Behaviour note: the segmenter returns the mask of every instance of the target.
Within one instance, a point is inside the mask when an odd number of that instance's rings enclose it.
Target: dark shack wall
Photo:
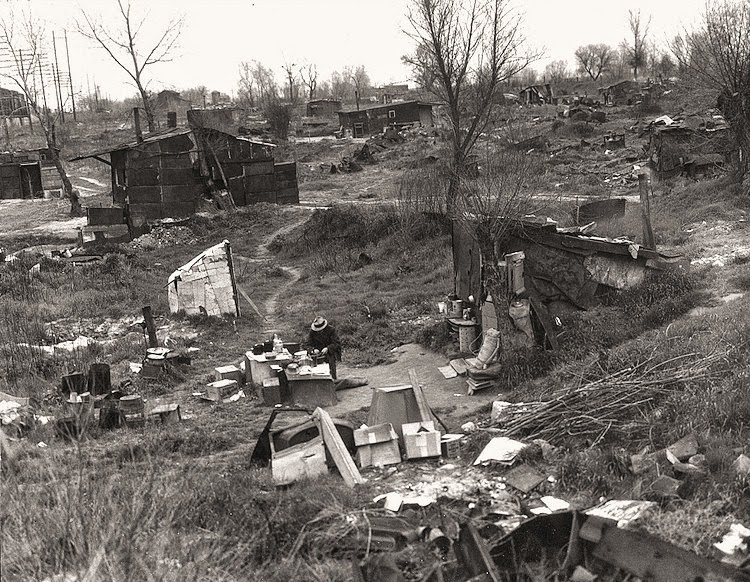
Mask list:
[[[335,116],[337,112],[341,109],[341,101],[322,101],[316,102],[308,102],[306,108],[306,115],[310,117],[328,117]]]
[[[128,164],[128,152],[125,150],[111,152],[110,156],[111,166],[111,182],[112,186],[113,202],[118,205],[124,205],[126,200],[126,171]]]
[[[364,135],[374,134],[380,132],[386,127],[394,125],[405,125],[414,123],[432,124],[431,106],[428,113],[424,111],[425,106],[414,102],[408,103],[393,103],[380,107],[348,112],[339,112],[339,123],[346,129],[354,129],[356,124],[362,123]],[[429,120],[425,123],[421,120]]]
[[[663,129],[652,132],[649,149],[652,163],[657,171],[666,173],[679,170],[688,156],[716,153],[722,155],[726,162],[730,162],[733,154],[737,148],[730,131],[726,130],[709,132],[705,131],[698,131],[687,128],[677,128],[675,129]]]
[[[126,184],[125,192],[127,199],[130,224],[136,230],[144,227],[147,221],[168,217],[176,217],[187,216],[195,212],[203,189],[200,178],[194,174],[191,153],[195,147],[188,134],[182,134],[155,142],[142,144],[137,147],[127,151]]]

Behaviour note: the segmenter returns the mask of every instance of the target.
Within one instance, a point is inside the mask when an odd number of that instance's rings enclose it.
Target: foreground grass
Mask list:
[[[333,557],[330,546],[338,537],[333,525],[341,515],[365,503],[366,489],[350,490],[336,476],[302,483],[282,492],[274,488],[268,471],[253,469],[240,461],[224,468],[196,465],[183,456],[170,461],[160,456],[114,466],[112,459],[90,457],[84,449],[69,449],[41,459],[32,448],[17,453],[15,459],[3,469],[2,571],[4,580],[41,580],[65,573],[81,580],[213,580],[348,580],[350,569],[346,552]],[[46,481],[34,484],[25,482],[22,466],[32,461],[48,475]]]

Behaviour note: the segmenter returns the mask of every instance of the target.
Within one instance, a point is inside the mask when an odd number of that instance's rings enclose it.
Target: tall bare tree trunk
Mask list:
[[[138,89],[142,100],[147,122],[148,127],[150,132],[154,132],[156,129],[154,112],[147,91],[143,88],[139,81],[138,85]]]

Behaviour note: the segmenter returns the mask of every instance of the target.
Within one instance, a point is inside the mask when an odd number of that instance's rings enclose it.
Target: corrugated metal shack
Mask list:
[[[257,202],[298,203],[299,199],[295,163],[275,164],[273,158],[273,145],[254,141],[209,128],[176,128],[146,135],[142,139],[82,155],[70,161],[93,158],[111,165],[113,206],[122,210],[120,215],[113,209],[88,209],[89,222],[86,231],[108,233],[126,223],[131,236],[144,232],[149,222],[160,218],[189,216],[198,210],[203,195],[228,187],[238,207]]]
[[[34,150],[0,153],[0,199],[39,198],[43,197],[46,192],[53,195],[61,195],[62,185],[59,175],[46,147]]]

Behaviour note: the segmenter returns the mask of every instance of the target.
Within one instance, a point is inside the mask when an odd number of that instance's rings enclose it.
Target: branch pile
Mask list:
[[[727,352],[708,354],[689,353],[658,362],[652,357],[642,363],[575,387],[558,390],[547,400],[535,403],[526,403],[516,411],[511,408],[507,413],[509,417],[502,424],[503,432],[509,436],[524,436],[531,439],[540,438],[550,441],[558,440],[562,437],[583,437],[593,439],[594,443],[599,442],[609,431],[615,431],[623,435],[632,434],[640,429],[648,429],[652,421],[650,413],[664,397],[683,390],[691,383],[708,379],[717,375],[720,364],[727,364]]]

